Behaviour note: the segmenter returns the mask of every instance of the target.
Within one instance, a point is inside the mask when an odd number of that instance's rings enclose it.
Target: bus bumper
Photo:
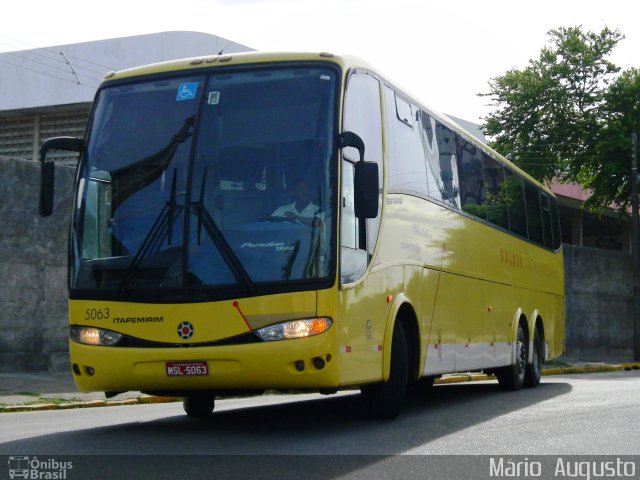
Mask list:
[[[336,328],[310,338],[227,346],[180,348],[127,348],[94,346],[81,344],[71,341],[69,347],[73,375],[79,392],[99,391],[112,392],[137,391],[151,392],[212,391],[224,391],[266,389],[314,389],[338,388],[340,381],[336,344]],[[188,376],[169,376],[167,370],[167,362],[207,362],[208,375]]]

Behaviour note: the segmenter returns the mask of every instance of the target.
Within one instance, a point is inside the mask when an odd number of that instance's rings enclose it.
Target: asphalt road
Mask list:
[[[495,381],[436,386],[426,397],[412,396],[401,416],[396,421],[375,421],[365,417],[358,395],[278,397],[218,401],[215,416],[205,420],[188,419],[179,403],[24,413],[0,414],[0,455],[120,455],[215,455],[234,456],[255,455],[310,456],[355,455],[335,474],[325,471],[330,478],[375,478],[379,475],[358,476],[369,469],[380,474],[386,468],[397,471],[390,462],[399,462],[397,458],[375,456],[468,454],[475,455],[640,455],[640,371],[545,377],[539,388],[510,392],[502,392]],[[246,465],[253,465],[262,471],[259,461],[247,462],[245,457],[234,457]],[[269,468],[283,469],[288,462],[283,460]],[[158,466],[157,479],[168,469]],[[155,466],[162,465],[161,459],[153,457]],[[264,469],[272,462],[264,460]],[[412,478],[405,472],[400,478]]]

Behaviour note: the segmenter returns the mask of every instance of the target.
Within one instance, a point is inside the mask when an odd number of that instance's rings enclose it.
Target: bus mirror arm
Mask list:
[[[40,149],[41,177],[39,197],[39,212],[42,217],[50,216],[53,211],[54,185],[55,181],[55,165],[53,160],[46,161],[47,152],[52,149],[76,152],[84,151],[85,143],[83,139],[74,137],[54,137],[44,141]]]
[[[365,146],[363,141],[360,136],[355,133],[350,131],[346,131],[339,135],[339,148],[343,149],[347,147],[353,147],[357,149],[359,153],[359,161],[364,161]]]

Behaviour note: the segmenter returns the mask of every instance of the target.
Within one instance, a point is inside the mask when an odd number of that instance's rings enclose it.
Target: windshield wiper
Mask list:
[[[171,190],[169,200],[166,202],[138,250],[132,260],[121,282],[119,290],[123,292],[126,288],[132,276],[133,272],[138,269],[143,259],[147,257],[151,252],[155,253],[159,251],[160,247],[166,237],[168,245],[172,244],[173,227],[175,220],[184,207],[177,204],[176,179],[176,169],[174,169]]]
[[[294,244],[294,246],[285,266],[282,268],[283,272],[283,279],[289,280],[293,269],[294,264],[300,249],[300,245],[301,241],[297,240]]]
[[[227,241],[204,204],[204,193],[206,184],[205,180],[206,178],[207,170],[205,169],[203,176],[201,187],[201,195],[198,201],[191,204],[192,211],[196,214],[198,221],[197,241],[199,242],[201,233],[203,227],[213,242],[217,247],[223,259],[240,285],[247,289],[251,289],[252,283],[251,278],[242,264]]]
[[[321,260],[322,262],[322,252],[324,251],[325,225],[324,218],[319,216],[315,216],[312,221],[311,225],[312,229],[311,234],[311,243],[308,255],[303,272],[304,272],[305,277],[310,278],[321,276],[323,276]]]
[[[303,271],[306,278],[311,278],[324,276],[322,261],[325,247],[324,243],[325,237],[325,218],[322,209],[323,202],[322,189],[318,187],[318,195],[320,207],[315,213],[311,223],[311,243]]]

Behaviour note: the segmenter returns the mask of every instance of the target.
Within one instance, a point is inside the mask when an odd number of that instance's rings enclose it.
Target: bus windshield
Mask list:
[[[125,297],[135,291],[154,289],[230,289],[235,292],[295,282],[328,280],[333,271],[332,230],[335,173],[334,146],[338,74],[331,68],[319,66],[230,71],[179,77],[163,77],[105,87],[97,95],[87,148],[81,166],[73,226],[71,290],[108,290]]]

